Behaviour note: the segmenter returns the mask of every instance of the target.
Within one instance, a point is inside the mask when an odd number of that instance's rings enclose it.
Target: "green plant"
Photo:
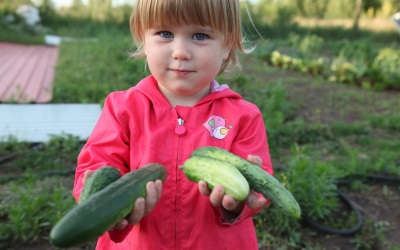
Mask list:
[[[361,63],[366,64],[371,61],[374,57],[376,52],[375,51],[371,45],[371,41],[368,39],[360,40],[356,42],[348,40],[349,39],[344,39],[341,43],[342,45],[339,52],[338,51],[337,57],[343,60],[346,60],[355,63]]]
[[[332,74],[329,79],[331,81],[339,82],[343,83],[347,83],[351,85],[357,85],[357,84],[360,79],[364,74],[365,70],[366,69],[362,67],[358,67],[354,64],[348,61],[341,58],[334,59],[331,65],[331,70]]]
[[[278,128],[282,126],[286,120],[290,117],[294,109],[293,104],[287,99],[286,94],[285,88],[281,81],[277,80],[278,81],[270,82],[267,84],[265,84],[256,91],[254,89],[258,87],[252,88],[249,87],[249,90],[253,90],[252,94],[248,96],[248,100],[249,100],[256,104],[262,112],[265,123],[268,131],[273,131]]]
[[[17,152],[23,151],[27,149],[29,146],[29,144],[25,142],[19,142],[17,138],[12,136],[8,136],[8,138],[6,138],[1,142],[0,143],[0,156],[4,155],[13,154],[17,154]]]
[[[399,68],[398,69],[398,65],[400,65],[400,50],[396,49],[389,48],[385,48],[381,50],[380,50],[373,62],[373,65],[378,67],[382,69],[382,71],[387,73],[392,72],[398,72]]]
[[[30,169],[34,169],[34,173],[39,170],[43,171],[46,170],[65,169],[74,165],[75,160],[82,146],[81,139],[76,136],[68,134],[62,134],[58,135],[52,135],[49,141],[43,144],[38,144],[35,148],[28,147],[22,148],[21,154],[24,154],[24,157],[18,158],[14,161],[15,168],[21,170],[27,170],[28,173]]]
[[[339,174],[336,172],[334,167],[329,164],[314,161],[309,157],[308,148],[293,145],[291,153],[285,161],[287,167],[275,169],[275,176],[285,187],[291,191],[293,195],[299,203],[302,210],[307,216],[313,219],[323,218],[330,215],[334,211],[337,206],[336,186],[333,182]],[[269,235],[273,235],[275,240],[283,238],[287,239],[286,245],[291,245],[298,246],[302,239],[301,229],[301,223],[297,220],[290,217],[281,216],[281,209],[272,203],[272,204],[254,217],[255,224],[261,239]]]
[[[367,219],[364,226],[361,231],[361,233],[356,235],[352,241],[355,245],[356,249],[363,249],[370,250],[377,249],[383,247],[386,249],[390,249],[390,245],[387,241],[385,237],[385,233],[390,229],[390,223],[383,221],[375,222],[371,219]]]
[[[69,209],[73,205],[74,201],[70,195],[70,191],[60,184],[60,178],[53,178],[37,179],[32,177],[24,180],[23,182],[16,182],[10,183],[6,189],[3,188],[2,196],[0,202],[0,213],[3,221],[0,225],[0,245],[8,246],[9,244],[20,243],[31,243],[39,241],[50,229],[54,222],[59,219],[60,215]]]
[[[315,34],[309,34],[305,36],[301,36],[297,34],[293,33],[291,33],[288,38],[289,40],[290,46],[296,48],[303,54],[307,54],[312,56],[312,55],[320,53],[322,50],[324,42],[323,38]]]
[[[312,161],[310,157],[307,156],[307,148],[294,145],[293,144],[291,152],[291,157],[287,165],[287,169],[284,174],[288,189],[292,192],[294,196],[298,201],[303,211],[312,219],[319,219],[329,215],[337,206],[337,197],[336,195],[337,187],[334,181],[341,174],[332,165],[325,163]]]

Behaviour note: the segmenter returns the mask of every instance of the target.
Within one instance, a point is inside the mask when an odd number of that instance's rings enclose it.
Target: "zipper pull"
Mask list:
[[[175,133],[178,135],[184,135],[186,133],[186,129],[183,124],[184,124],[184,120],[181,118],[179,118],[177,119],[178,125],[175,129]]]

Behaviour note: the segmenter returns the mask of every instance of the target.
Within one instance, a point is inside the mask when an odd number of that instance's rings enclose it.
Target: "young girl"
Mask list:
[[[168,169],[167,181],[148,182],[146,199],[137,198],[133,212],[98,239],[97,248],[106,250],[147,249],[219,249],[259,249],[252,217],[267,205],[267,199],[252,191],[244,202],[235,202],[219,185],[209,191],[205,182],[194,183],[188,180],[179,168],[197,147],[212,146],[223,148],[256,164],[272,174],[272,168],[263,118],[258,108],[245,100],[226,85],[215,81],[216,76],[228,69],[233,70],[238,66],[238,53],[244,52],[240,15],[240,5],[238,0],[136,0],[130,24],[131,30],[137,49],[133,56],[146,59],[151,74],[129,90],[111,93],[106,99],[102,114],[90,137],[79,155],[73,195],[78,199],[86,177],[101,166],[110,165],[117,168],[124,174],[150,163],[160,163]]]

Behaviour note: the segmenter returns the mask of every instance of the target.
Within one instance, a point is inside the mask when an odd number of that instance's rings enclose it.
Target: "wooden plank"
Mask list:
[[[73,135],[85,140],[89,137],[101,113],[101,108],[100,104],[0,104],[0,141],[7,141],[12,137],[21,142],[47,142],[51,137],[51,135],[60,135],[64,133]]]

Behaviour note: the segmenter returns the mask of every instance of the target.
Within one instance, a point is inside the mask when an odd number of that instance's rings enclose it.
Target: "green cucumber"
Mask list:
[[[52,229],[50,233],[50,242],[54,245],[61,248],[66,248],[81,245],[97,238],[102,235],[114,226],[118,222],[129,214],[133,209],[135,200],[140,197],[145,197],[146,193],[146,182],[160,180],[164,181],[167,177],[167,171],[163,165],[153,163],[145,166],[124,175],[120,178],[103,189],[92,195],[85,200],[74,207],[60,219]]]
[[[98,169],[89,176],[86,181],[83,188],[79,198],[79,203],[80,203],[85,200],[90,196],[95,193],[101,190],[107,186],[121,177],[121,175],[118,169],[114,167],[110,166],[105,166]]]
[[[203,180],[207,183],[209,188],[212,189],[217,185],[221,185],[224,189],[225,193],[232,196],[236,201],[240,201],[244,200],[248,196],[250,189],[249,184],[243,176],[235,167],[230,164],[226,162],[214,159],[209,157],[204,157],[200,156],[190,158],[180,167],[184,172],[185,176],[190,180],[197,183],[198,181]]]
[[[200,156],[205,157],[209,157],[228,162],[238,169],[240,172],[246,179],[253,190],[262,194],[267,198],[275,205],[279,207],[285,213],[296,218],[301,218],[301,210],[298,203],[290,192],[274,177],[255,164],[253,164],[242,158],[226,150],[220,148],[209,146],[199,148],[192,152],[191,157],[195,158]]]

